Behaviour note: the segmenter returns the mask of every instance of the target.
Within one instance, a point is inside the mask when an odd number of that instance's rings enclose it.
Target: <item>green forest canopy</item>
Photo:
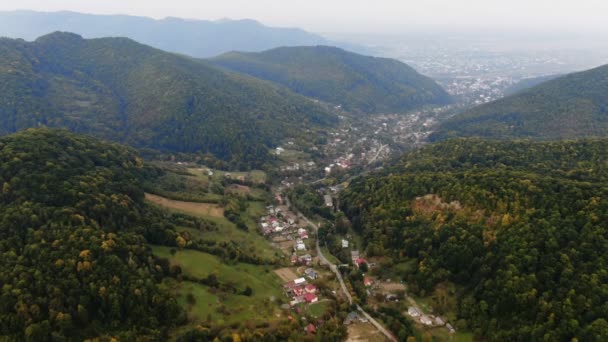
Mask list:
[[[221,159],[232,162],[232,166],[246,168],[258,166],[269,158],[268,148],[278,144],[287,137],[311,137],[310,130],[317,130],[337,124],[337,117],[303,97],[264,81],[219,70],[205,62],[157,50],[124,38],[107,38],[86,40],[77,35],[69,33],[54,33],[30,42],[0,38],[0,134],[9,134],[25,128],[43,125],[89,134],[138,147],[144,147],[173,152],[191,152],[210,153]]]
[[[411,67],[397,60],[364,56],[327,46],[317,46],[313,47],[282,47],[258,53],[231,52],[209,60],[213,64],[232,70],[277,83],[287,87],[297,93],[337,105],[341,105],[347,110],[371,113],[403,112],[427,105],[440,105],[450,103],[450,97],[444,89],[431,79],[418,73]]]
[[[438,130],[431,135],[431,140],[436,141],[456,137],[481,137],[499,139],[526,138],[542,140],[550,140],[595,137],[606,137],[608,130],[608,72],[608,65],[589,70],[567,75],[546,82],[508,97],[475,107],[440,124]]]
[[[412,290],[429,291],[438,283],[451,280],[466,289],[461,298],[458,313],[478,335],[497,341],[512,340],[561,340],[602,341],[608,338],[608,218],[608,140],[589,140],[537,143],[525,141],[502,142],[465,139],[442,142],[405,155],[397,165],[385,172],[356,179],[340,199],[344,210],[356,229],[363,235],[368,255],[387,255],[397,260],[415,260],[413,271],[403,275]]]

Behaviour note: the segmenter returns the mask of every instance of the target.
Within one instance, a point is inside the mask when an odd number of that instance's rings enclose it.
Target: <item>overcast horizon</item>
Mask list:
[[[183,0],[150,3],[142,0],[132,0],[127,4],[119,0],[89,1],[59,0],[24,0],[17,2],[0,0],[0,11],[24,10],[45,11],[70,11],[97,14],[120,14],[141,16],[159,19],[170,17],[205,20],[234,19],[253,19],[270,26],[295,27],[318,33],[385,34],[396,34],[420,30],[443,30],[447,29],[464,31],[477,29],[509,31],[529,30],[539,32],[563,31],[582,32],[592,32],[608,28],[604,17],[608,10],[608,2],[597,0],[566,1],[562,0],[513,0],[509,2],[494,0],[471,0],[466,3],[443,0],[428,0],[423,3],[406,3],[402,1],[380,0],[334,0],[330,4],[319,0],[297,1],[261,0],[253,2],[245,0],[203,1]]]

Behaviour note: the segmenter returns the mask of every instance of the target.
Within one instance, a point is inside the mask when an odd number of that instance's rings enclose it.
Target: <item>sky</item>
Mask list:
[[[513,29],[566,30],[579,31],[608,29],[608,0],[17,0],[0,0],[0,10],[27,9],[45,11],[70,10],[80,12],[102,14],[126,14],[162,18],[169,16],[197,19],[217,19],[228,18],[235,19],[252,18],[270,26],[299,27],[313,32],[326,33],[397,33],[417,29],[437,28],[486,29]]]

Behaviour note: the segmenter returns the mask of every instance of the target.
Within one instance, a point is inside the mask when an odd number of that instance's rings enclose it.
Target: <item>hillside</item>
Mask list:
[[[88,38],[117,37],[126,37],[163,50],[198,57],[212,57],[232,50],[247,51],[261,51],[281,46],[328,44],[323,37],[299,29],[267,27],[253,20],[226,20],[212,21],[171,18],[156,20],[151,18],[121,15],[99,15],[70,12],[49,12],[13,11],[11,12],[0,12],[0,36],[33,40],[48,33],[58,31],[74,32]]]
[[[560,77],[519,93],[472,109],[445,121],[431,137],[433,141],[454,137],[467,137],[474,136],[503,139],[518,138],[528,138],[545,140],[584,137],[602,137],[607,135],[608,127],[608,65],[601,67]]]
[[[407,65],[396,60],[364,56],[344,51],[338,48],[323,46],[314,47],[297,47],[279,48],[259,53],[246,53],[234,52],[225,54],[211,60],[212,63],[230,70],[250,75],[286,86],[294,92],[337,105],[341,105],[347,110],[371,113],[401,112],[431,104],[448,104],[451,98],[439,85],[429,78],[421,75]]]
[[[31,43],[20,40],[0,39],[0,90],[3,95],[0,99],[0,134],[7,134],[24,128],[42,125],[65,128],[132,145],[174,152],[192,152],[209,153],[238,167],[249,167],[263,163],[268,158],[267,149],[287,137],[307,135],[306,131],[334,124],[337,118],[304,98],[259,80],[220,71],[203,62],[157,50],[124,38],[110,38],[86,40],[77,35],[68,33],[55,33],[40,38]]]
[[[62,130],[31,129],[0,139],[0,182],[2,186],[0,197],[0,289],[0,340],[14,341],[80,340],[87,338],[114,336],[122,340],[132,340],[136,337],[153,340],[163,340],[169,329],[181,321],[179,308],[174,298],[159,286],[162,273],[143,236],[163,226],[158,216],[152,215],[143,202],[143,194],[138,185],[143,162],[129,149],[118,145],[99,142],[87,137],[77,136]]]
[[[513,95],[541,84],[546,82],[557,78],[564,75],[550,75],[535,77],[527,78],[523,79],[504,90],[505,96]]]
[[[412,294],[422,296],[430,294],[439,299],[432,302],[436,314],[456,313],[456,329],[470,329],[480,338],[492,341],[526,340],[581,341],[602,341],[608,339],[607,274],[608,258],[607,196],[608,182],[608,140],[589,140],[562,142],[496,142],[472,139],[446,141],[405,155],[397,165],[382,173],[355,179],[340,199],[343,209],[364,240],[365,253],[369,256],[383,256],[387,273],[393,265],[397,275],[406,282]],[[451,282],[461,290],[451,292],[459,301],[451,306],[444,290]]]

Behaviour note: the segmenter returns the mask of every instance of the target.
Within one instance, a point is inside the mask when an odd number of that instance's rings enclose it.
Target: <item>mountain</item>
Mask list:
[[[268,159],[267,149],[287,137],[308,136],[307,129],[316,129],[334,124],[338,119],[307,99],[263,81],[218,70],[204,62],[154,49],[125,38],[110,38],[86,40],[77,35],[68,33],[55,33],[40,38],[31,43],[22,40],[0,39],[0,91],[3,95],[0,99],[0,134],[7,134],[26,128],[42,125],[65,128],[132,145],[174,152],[193,152],[208,153],[242,167],[258,165]]]
[[[68,12],[10,11],[12,12],[0,12],[0,36],[31,40],[54,31],[64,31],[77,33],[86,38],[119,37],[126,37],[163,50],[198,57],[212,57],[232,50],[247,51],[260,51],[281,46],[311,45],[329,43],[322,37],[299,29],[267,27],[253,20],[226,20],[212,21],[169,18],[158,20],[149,18],[123,15],[98,15]]]
[[[124,147],[73,134],[66,131],[42,128],[26,130],[0,139],[0,185],[0,279],[0,340],[17,341],[83,340],[97,338],[109,341],[111,336],[120,340],[166,340],[168,330],[180,322],[181,309],[167,290],[160,285],[163,270],[147,245],[144,235],[159,235],[156,231],[165,224],[163,215],[156,214],[145,205],[139,181],[143,164],[133,151]]]
[[[544,76],[534,77],[523,79],[504,90],[505,95],[508,96],[516,94],[520,92],[534,87],[545,82],[552,80],[563,75],[556,74],[558,75],[548,75]]]
[[[340,202],[353,227],[364,238],[361,248],[368,257],[379,256],[381,274],[404,280],[413,295],[426,296],[436,315],[451,315],[458,329],[473,331],[480,340],[497,341],[571,341],[605,341],[608,337],[608,287],[608,228],[606,224],[608,208],[608,139],[559,142],[508,142],[461,139],[441,142],[407,154],[397,164],[383,172],[355,179],[340,196]]]
[[[348,110],[371,113],[402,112],[430,104],[445,104],[450,102],[450,97],[439,85],[429,78],[421,75],[408,65],[392,59],[370,57],[348,52],[338,48],[325,46],[316,46],[312,47],[284,47],[256,53],[231,52],[213,59],[211,63],[224,68],[274,82],[286,86],[297,93],[337,105],[341,105]]]
[[[608,132],[608,76],[608,65],[590,70],[566,75],[508,97],[476,107],[443,122],[432,136],[430,140],[439,140],[451,137],[464,137],[475,136],[504,139],[514,138],[551,139],[561,139],[596,136],[606,136]]]

